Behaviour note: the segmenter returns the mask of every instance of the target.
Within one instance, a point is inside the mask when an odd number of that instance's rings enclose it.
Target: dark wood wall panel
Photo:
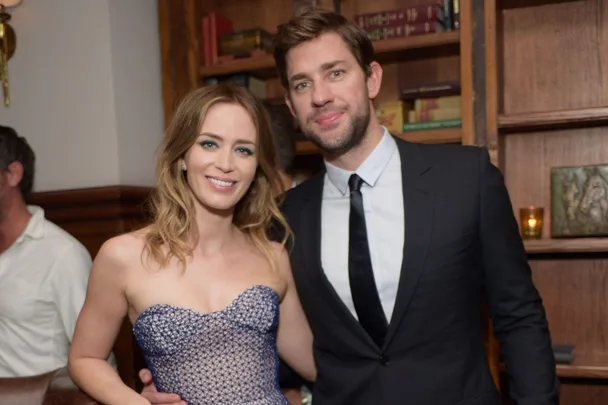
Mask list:
[[[608,6],[605,0],[584,0],[578,1],[560,2],[538,6],[507,9],[502,12],[503,42],[504,113],[512,114],[521,112],[546,111],[574,108],[593,107],[608,104]]]

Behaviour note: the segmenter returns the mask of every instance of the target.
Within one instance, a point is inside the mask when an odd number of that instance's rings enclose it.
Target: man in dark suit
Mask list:
[[[501,403],[485,357],[482,329],[482,301],[485,296],[510,379],[510,395],[518,405],[558,405],[558,387],[549,331],[540,296],[535,288],[503,178],[483,148],[445,145],[425,145],[409,143],[389,134],[376,118],[373,103],[382,82],[382,67],[374,61],[372,44],[363,30],[336,13],[314,10],[279,26],[274,55],[281,80],[286,90],[286,101],[304,134],[322,150],[326,169],[288,192],[283,209],[295,236],[290,258],[298,292],[314,334],[314,347],[318,373],[312,398],[315,405],[497,405]]]
[[[558,404],[558,387],[550,337],[541,299],[533,284],[525,253],[501,173],[490,161],[487,150],[478,147],[412,144],[393,136],[377,122],[373,102],[381,87],[382,69],[374,60],[373,47],[364,31],[338,14],[316,10],[297,17],[279,27],[274,54],[287,103],[305,135],[323,151],[326,169],[288,192],[283,208],[296,240],[291,252],[291,263],[299,295],[313,331],[318,374],[313,393],[314,405],[395,404],[436,405],[501,404],[485,358],[482,334],[482,303],[485,296],[510,377],[510,393],[516,404],[543,405]]]

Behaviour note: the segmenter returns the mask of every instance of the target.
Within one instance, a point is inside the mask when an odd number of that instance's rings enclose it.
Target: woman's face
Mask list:
[[[213,211],[226,211],[233,210],[236,205],[246,193],[254,179],[258,164],[257,149],[258,136],[255,125],[247,110],[238,104],[228,103],[218,103],[209,108],[196,141],[185,154],[183,164],[187,174],[187,181],[197,201],[204,207]]]

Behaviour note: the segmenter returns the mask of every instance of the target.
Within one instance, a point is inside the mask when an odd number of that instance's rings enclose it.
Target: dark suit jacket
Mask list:
[[[387,404],[440,405],[497,405],[501,403],[487,364],[482,335],[482,297],[486,296],[495,331],[510,375],[511,396],[521,405],[558,405],[558,386],[549,332],[542,302],[531,278],[531,273],[501,172],[491,163],[486,149],[466,146],[413,144],[395,137],[401,158],[405,221],[405,240],[402,266],[394,312],[384,347],[378,347],[347,309],[325,276],[320,260],[322,195],[324,171],[287,193],[283,208],[295,238],[290,254],[292,269],[300,298],[314,334],[314,351],[318,369],[318,378],[314,384],[313,399],[315,405],[378,405]]]

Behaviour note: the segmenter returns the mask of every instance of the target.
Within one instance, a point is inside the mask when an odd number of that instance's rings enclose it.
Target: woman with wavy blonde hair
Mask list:
[[[312,336],[295,289],[285,245],[290,230],[274,199],[278,175],[275,168],[275,155],[268,117],[261,102],[243,88],[230,85],[217,85],[197,89],[186,96],[177,109],[159,149],[157,167],[157,183],[152,199],[153,222],[144,229],[110,239],[102,246],[94,262],[85,303],[78,320],[70,353],[69,370],[75,382],[92,397],[105,404],[149,404],[148,400],[124,384],[106,361],[124,317],[129,315],[135,336],[147,361],[156,387],[159,391],[175,393],[188,404],[249,404],[286,405],[287,401],[279,389],[277,377],[278,354],[300,374],[312,381],[316,373],[312,353]],[[281,243],[271,241],[269,235],[271,223],[278,223],[287,231]]]

